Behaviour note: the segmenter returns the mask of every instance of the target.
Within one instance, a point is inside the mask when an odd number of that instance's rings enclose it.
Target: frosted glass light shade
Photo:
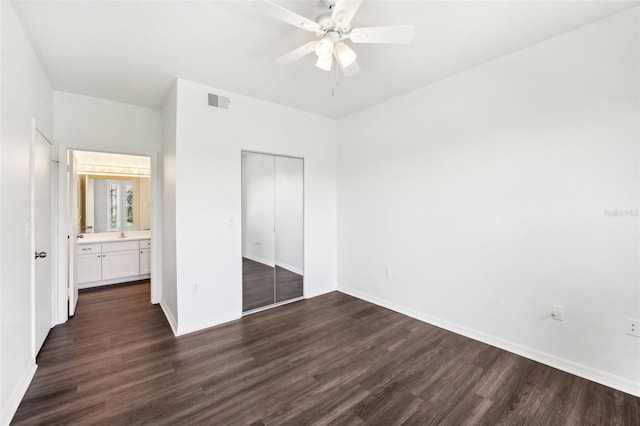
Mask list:
[[[340,63],[343,68],[345,68],[352,64],[357,58],[357,54],[348,46],[344,43],[340,43],[335,46],[335,51],[336,57]]]
[[[330,37],[323,37],[317,44],[315,48],[315,52],[318,58],[327,57],[331,57],[334,47],[334,40]]]
[[[329,57],[319,57],[316,63],[316,66],[321,69],[327,71],[331,71],[333,61],[333,57],[331,56],[327,56]]]

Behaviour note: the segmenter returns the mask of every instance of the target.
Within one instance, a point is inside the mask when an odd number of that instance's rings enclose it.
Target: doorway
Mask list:
[[[71,317],[75,314],[79,290],[151,279],[152,267],[152,201],[153,195],[152,157],[148,155],[137,155],[75,149],[67,149],[67,228],[68,232],[67,257],[67,271],[69,294],[68,313]]]

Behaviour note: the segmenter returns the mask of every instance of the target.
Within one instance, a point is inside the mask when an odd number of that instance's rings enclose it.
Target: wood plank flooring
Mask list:
[[[159,307],[149,304],[149,284],[136,284],[81,292],[76,317],[52,330],[41,352],[37,373],[14,419],[14,424],[54,424],[253,425],[367,425],[476,425],[640,425],[640,399],[611,389],[336,292],[258,313],[230,323],[175,339]]]

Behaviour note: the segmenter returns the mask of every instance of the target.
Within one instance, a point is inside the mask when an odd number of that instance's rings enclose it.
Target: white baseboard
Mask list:
[[[310,299],[325,294],[336,291],[336,288],[325,288],[327,289],[323,289],[312,291],[307,291],[305,288],[304,298],[306,299]]]
[[[162,298],[159,304],[171,328],[174,335],[175,336],[177,336],[177,322],[172,312],[169,308],[165,300],[163,299]]]
[[[615,375],[538,350],[522,345],[441,319],[377,297],[339,284],[338,291],[383,307],[447,330],[527,358],[606,386],[610,387],[635,396],[640,396],[640,384],[629,379]]]
[[[240,319],[242,315],[240,312],[238,313],[233,312],[218,316],[209,318],[204,320],[189,324],[183,325],[178,324],[177,330],[176,337],[180,336],[205,329],[211,327],[235,320]]]
[[[78,289],[94,288],[109,285],[138,281],[148,279],[152,276],[149,274],[143,274],[143,275],[121,278],[112,279],[101,281],[85,283],[78,284]]]
[[[9,425],[19,406],[34,376],[38,366],[34,363],[27,369],[12,392],[2,410],[0,417],[0,423],[2,426]],[[2,390],[6,392],[6,389]]]
[[[272,267],[276,265],[283,268],[295,273],[299,275],[304,275],[303,270],[289,265],[285,263],[278,261],[272,261],[264,259],[251,255],[244,254],[243,257],[256,262]]]
[[[300,275],[304,275],[303,270],[278,261],[276,261],[276,265],[282,268],[297,274]]]
[[[256,262],[272,267],[274,267],[275,266],[273,261],[271,261],[254,256],[245,254],[243,257]]]

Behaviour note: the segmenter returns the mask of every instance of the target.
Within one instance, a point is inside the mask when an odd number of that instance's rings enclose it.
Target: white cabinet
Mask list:
[[[140,240],[140,247],[139,264],[140,274],[150,274],[151,270],[150,261],[150,248],[151,244],[150,240]]]
[[[139,255],[138,250],[128,250],[130,251],[108,252],[102,254],[102,279],[106,280],[140,275],[139,274]]]
[[[90,282],[99,281],[102,279],[102,263],[101,252],[90,254],[81,254],[76,256],[77,270],[77,280],[78,284]]]
[[[81,288],[124,282],[148,277],[150,273],[150,240],[121,241],[107,242],[97,244],[86,244],[78,245],[76,258],[77,268],[77,282]]]

